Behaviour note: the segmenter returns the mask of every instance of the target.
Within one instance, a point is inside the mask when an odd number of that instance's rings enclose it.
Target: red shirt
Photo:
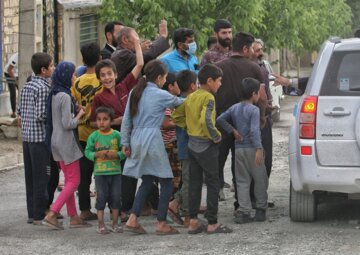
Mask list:
[[[127,102],[129,93],[135,85],[136,85],[137,81],[131,72],[120,82],[120,83],[116,85],[115,90],[115,95],[108,89],[104,87],[103,91],[95,96],[93,100],[91,111],[91,116],[90,121],[96,121],[96,109],[101,106],[107,107],[113,109],[115,113],[115,118],[117,118],[124,115],[125,109]]]

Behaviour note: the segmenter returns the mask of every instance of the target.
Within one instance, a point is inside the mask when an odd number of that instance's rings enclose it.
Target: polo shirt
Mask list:
[[[167,67],[169,72],[173,73],[177,73],[183,70],[188,70],[193,71],[197,73],[198,71],[198,59],[193,55],[189,55],[188,59],[185,59],[176,49],[171,52],[167,54],[160,58],[160,59]]]

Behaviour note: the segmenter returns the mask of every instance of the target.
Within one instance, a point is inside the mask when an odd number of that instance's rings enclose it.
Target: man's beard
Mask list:
[[[232,46],[231,45],[231,39],[228,38],[224,39],[218,38],[218,41],[221,46],[225,48],[228,47]]]
[[[112,43],[111,41],[113,47],[117,48],[115,47],[117,47],[117,42],[114,38],[114,37],[113,35]]]

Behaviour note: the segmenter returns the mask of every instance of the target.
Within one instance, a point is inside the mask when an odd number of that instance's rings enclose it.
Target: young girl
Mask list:
[[[75,134],[79,119],[84,115],[84,111],[81,107],[75,117],[76,107],[70,92],[71,86],[75,79],[74,74],[75,68],[74,64],[65,61],[58,64],[52,76],[52,85],[53,87],[48,99],[47,124],[47,137],[51,139],[50,144],[54,160],[57,161],[64,174],[65,180],[64,188],[56,200],[51,207],[49,212],[43,221],[43,224],[51,228],[59,230],[64,229],[57,219],[57,215],[66,202],[68,216],[70,217],[70,228],[86,227],[91,225],[81,220],[77,213],[74,194],[78,187],[80,180],[80,169],[79,160],[83,154],[78,144],[78,140]]]
[[[180,232],[166,224],[166,218],[168,205],[172,192],[172,180],[173,176],[160,130],[163,121],[166,108],[173,108],[181,104],[183,100],[161,89],[166,80],[167,70],[165,66],[161,61],[153,60],[146,65],[144,70],[147,80],[141,79],[131,93],[129,100],[127,104],[121,128],[123,151],[127,159],[125,163],[123,174],[137,178],[142,178],[142,182],[136,195],[129,219],[125,226],[126,230],[140,234],[147,233],[138,222],[142,206],[148,195],[152,187],[153,182],[157,177],[161,187],[160,198],[157,217],[156,233],[160,235],[173,234],[177,234]]]
[[[90,135],[87,141],[87,145],[85,150],[85,154],[88,159],[95,161],[94,168],[95,183],[97,190],[96,206],[98,219],[98,227],[97,231],[100,235],[109,233],[104,224],[104,209],[106,205],[107,201],[111,209],[112,217],[112,225],[110,230],[115,233],[123,233],[122,227],[118,225],[119,210],[121,205],[121,169],[120,160],[124,160],[125,156],[121,151],[121,147],[120,143],[121,139],[120,132],[112,129],[111,124],[114,118],[114,110],[102,106],[96,109],[96,121],[98,129]]]

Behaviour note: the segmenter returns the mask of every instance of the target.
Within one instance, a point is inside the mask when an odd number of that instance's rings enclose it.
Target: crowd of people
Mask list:
[[[199,61],[196,55],[197,46],[195,32],[188,28],[177,28],[172,35],[173,50],[163,55],[170,47],[166,20],[161,20],[159,27],[159,37],[154,41],[141,41],[135,29],[126,26],[120,22],[110,22],[105,27],[106,46],[102,49],[95,42],[82,45],[81,52],[84,65],[77,69],[73,63],[66,61],[61,62],[55,67],[51,56],[46,53],[36,53],[32,56],[31,65],[34,74],[21,91],[18,109],[21,125],[23,144],[28,222],[35,225],[45,225],[53,229],[63,230],[60,211],[65,204],[71,228],[90,227],[89,221],[98,220],[96,231],[100,234],[130,232],[141,234],[147,233],[138,221],[146,207],[151,207],[151,212],[156,213],[157,221],[155,228],[158,235],[170,235],[180,233],[166,221],[169,215],[175,223],[186,226],[189,234],[208,233],[232,233],[232,228],[218,222],[219,201],[225,200],[223,189],[231,186],[224,181],[224,165],[230,150],[231,156],[232,185],[235,191],[234,222],[239,224],[266,220],[266,209],[275,205],[268,202],[267,188],[272,166],[271,95],[269,85],[269,75],[262,61],[264,43],[247,32],[239,32],[233,35],[231,22],[220,18],[214,25],[215,40]],[[97,213],[91,212],[90,186],[94,175],[95,180]],[[64,187],[54,202],[54,193],[58,185],[60,169],[64,175]],[[106,227],[104,213],[106,206],[110,207],[111,227]],[[203,181],[206,185],[206,206],[201,205]],[[79,214],[77,210],[74,194],[78,191]],[[207,223],[198,219],[198,213],[204,213]],[[143,180],[138,189],[137,179]],[[283,77],[277,76],[278,80],[284,81]]]

